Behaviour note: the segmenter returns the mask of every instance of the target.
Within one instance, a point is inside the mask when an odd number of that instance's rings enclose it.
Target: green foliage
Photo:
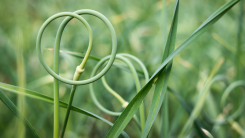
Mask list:
[[[0,38],[0,98],[3,102],[0,102],[0,137],[52,137],[56,138],[83,137],[106,137],[110,138],[121,137],[161,137],[165,138],[178,137],[244,137],[244,111],[245,101],[241,98],[244,91],[240,86],[245,88],[244,73],[244,41],[243,37],[244,9],[244,0],[240,2],[240,6],[234,6],[241,0],[231,0],[226,3],[222,0],[212,1],[197,1],[189,0],[185,1],[173,0],[151,1],[144,0],[140,1],[67,1],[12,1],[3,0],[0,6]]]

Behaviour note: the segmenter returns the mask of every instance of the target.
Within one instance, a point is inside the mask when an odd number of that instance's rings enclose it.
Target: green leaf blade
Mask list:
[[[45,95],[38,92],[37,92],[23,88],[22,88],[15,86],[3,83],[0,82],[0,88],[4,90],[18,94],[27,96],[28,97],[42,101],[53,104],[54,103],[54,99],[50,97]],[[110,125],[110,126],[114,125],[111,122],[97,115],[83,109],[79,108],[75,106],[72,106],[71,109],[72,110],[76,112],[81,113],[83,114],[91,117],[102,121]],[[59,106],[64,107],[62,108],[67,108],[68,106],[68,104],[62,101],[59,101]],[[129,136],[124,131],[121,133],[125,138],[129,138]]]
[[[185,48],[197,38],[202,34],[211,26],[217,21],[230,9],[238,2],[240,1],[238,0],[233,0],[225,4],[220,8],[217,11],[219,12],[216,12],[205,21],[193,34],[189,37],[173,52],[169,55],[151,77],[147,83],[145,85],[137,94],[125,109],[116,121],[115,123],[108,133],[106,137],[109,138],[113,137],[117,137],[120,133],[126,126],[129,121],[138,108],[140,104],[137,104],[142,102],[150,89],[152,84],[154,83],[154,81],[160,73],[171,60]]]
[[[0,88],[0,98],[5,105],[13,112],[15,116],[21,120],[30,131],[33,137],[37,138],[41,138],[40,137],[34,128],[29,122],[21,113],[19,110],[14,104]]]
[[[152,126],[159,111],[164,99],[166,93],[167,89],[167,84],[171,70],[172,65],[172,61],[171,60],[169,64],[168,62],[166,69],[162,70],[158,77],[158,79],[156,83],[156,86],[153,97],[152,102],[149,113],[144,130],[142,133],[142,134],[141,138],[146,138]],[[176,36],[177,32],[178,17],[179,5],[179,0],[176,0],[174,11],[173,19],[167,42],[163,56],[163,60],[164,60],[168,57],[170,53],[174,51],[175,45]],[[164,136],[167,136],[168,127],[168,123],[165,122],[164,130]]]

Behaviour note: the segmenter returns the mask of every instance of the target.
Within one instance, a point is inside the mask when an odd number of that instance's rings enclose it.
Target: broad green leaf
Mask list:
[[[0,88],[0,98],[5,105],[13,112],[15,116],[21,120],[30,131],[33,137],[37,138],[41,138],[40,137],[33,127],[29,122],[22,114],[19,110],[14,104]]]
[[[27,96],[31,98],[46,102],[53,104],[54,103],[54,99],[50,97],[45,95],[38,92],[37,92],[23,88],[22,88],[15,86],[3,83],[0,82],[0,88],[4,90],[18,94]],[[81,113],[85,115],[89,116],[102,121],[110,125],[110,126],[114,125],[111,122],[97,115],[83,109],[79,108],[75,106],[72,106],[71,109],[72,110],[76,112]],[[59,105],[64,108],[67,108],[68,106],[68,104],[62,101],[59,101]],[[122,135],[127,138],[130,137],[124,132],[122,132]]]
[[[142,133],[142,134],[141,138],[146,138],[152,126],[159,111],[164,99],[167,100],[166,94],[167,88],[167,84],[168,80],[171,70],[172,65],[172,61],[170,61],[165,69],[162,70],[158,77],[158,80],[156,81],[156,85],[154,93],[152,100],[151,106],[149,112],[144,130]],[[169,55],[169,54],[173,52],[175,47],[175,43],[177,30],[178,17],[179,5],[179,0],[176,0],[174,11],[173,19],[168,38],[163,56],[163,60],[165,60]],[[163,137],[168,137],[168,119],[165,115],[163,118],[164,120],[163,133]],[[167,108],[167,105],[163,107]],[[167,102],[164,103],[167,104]]]
[[[202,34],[211,26],[217,21],[230,9],[240,0],[233,0],[225,4],[219,9],[211,16],[189,37],[173,52],[169,55],[167,59],[162,63],[142,89],[136,95],[118,118],[108,133],[106,137],[108,138],[117,137],[124,129],[128,123],[130,121],[144,99],[154,83],[154,81],[158,76],[162,69],[164,69],[167,63],[168,63],[179,53],[185,48]]]
[[[189,134],[190,131],[194,121],[198,116],[200,113],[202,109],[208,93],[209,93],[209,89],[212,83],[213,78],[220,68],[224,61],[224,60],[222,57],[216,64],[210,73],[202,89],[201,90],[201,91],[194,108],[189,118],[181,132],[179,137],[183,137]]]

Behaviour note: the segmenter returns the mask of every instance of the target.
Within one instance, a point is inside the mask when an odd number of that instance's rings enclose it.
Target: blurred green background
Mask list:
[[[67,11],[72,12],[81,9],[90,9],[98,11],[104,15],[110,20],[116,31],[118,44],[118,53],[129,53],[139,58],[146,66],[150,75],[154,72],[161,63],[162,55],[171,22],[175,0],[166,0],[164,5],[162,1],[152,0],[131,1],[129,0],[66,0],[60,1],[56,0],[50,1],[46,0],[40,1],[22,0],[24,1],[12,0],[1,0],[0,5],[0,82],[15,85],[37,91],[47,95],[53,97],[52,77],[48,74],[39,62],[36,50],[36,39],[38,31],[41,26],[47,18],[57,13]],[[241,68],[237,72],[236,57],[237,35],[240,10],[239,4],[235,6],[206,32],[178,55],[174,59],[169,85],[180,93],[187,103],[192,106],[195,104],[198,92],[202,87],[210,71],[219,58],[224,57],[225,61],[218,74],[222,74],[226,76],[230,82],[240,79],[244,79],[244,65],[245,57],[239,64]],[[176,48],[204,21],[217,9],[228,0],[186,0],[180,2],[180,6],[178,27],[176,43]],[[53,127],[53,106],[49,104],[26,97],[21,97],[25,100],[24,104],[26,117],[42,137],[52,137]],[[66,133],[66,137],[71,137],[75,138],[84,137],[104,137],[111,127],[102,122],[78,113],[71,112]],[[63,34],[61,45],[61,50],[79,52],[85,52],[88,44],[88,32],[82,23],[75,19],[73,19],[66,28]],[[87,20],[93,31],[93,47],[91,55],[102,58],[110,54],[111,48],[111,40],[109,31],[104,23],[95,17],[88,15],[82,16]],[[131,74],[114,67],[105,75],[109,85],[125,99],[130,101],[136,93],[134,82]],[[177,100],[175,96],[169,93],[170,137],[176,137],[179,133],[188,118],[188,114]],[[99,110],[92,101],[89,93],[88,84],[84,86],[79,86],[76,92],[73,104],[74,105],[101,116],[112,122],[116,121],[116,117],[110,116]],[[7,138],[18,137],[18,133],[15,133],[19,122],[8,108],[0,101],[0,138]],[[42,41],[43,54],[47,63],[51,68],[53,65],[53,52],[44,49],[49,48],[53,48],[57,29],[59,25],[64,18],[59,18],[51,23],[45,30]],[[121,111],[123,110],[119,102],[105,90],[100,79],[95,84],[96,95],[99,100],[104,106],[113,111]],[[61,53],[60,68],[60,75],[71,80],[76,67],[83,60]],[[207,106],[204,109],[206,113],[214,118],[223,111],[219,106],[220,98],[225,87],[223,83],[215,83],[211,89],[211,93],[214,99],[213,107],[216,113]],[[60,99],[67,102],[71,86],[66,84],[60,83]],[[136,126],[134,122],[130,122],[125,131],[132,137],[140,137],[140,131]],[[160,115],[156,120],[148,137],[160,137]],[[81,79],[88,79],[94,66],[97,62],[93,60],[89,60],[86,65],[85,71],[82,75]],[[238,137],[237,133],[228,124],[221,127],[225,131],[224,137]],[[229,103],[239,103],[241,99],[234,100],[232,97],[242,97],[242,88],[239,93],[232,93]],[[145,101],[146,115],[149,109],[153,91],[148,94]],[[14,103],[18,104],[18,95],[4,91]],[[213,125],[202,119],[202,123],[205,125],[207,130],[211,130]],[[245,117],[243,116],[236,121],[243,127],[245,127]],[[61,108],[61,112],[60,129],[65,116],[65,109]],[[243,34],[241,44],[242,47],[241,52],[243,57],[245,49]],[[31,137],[28,131],[25,137]],[[198,137],[194,131],[192,137]],[[243,6],[243,13],[245,9],[245,6]],[[242,28],[238,30],[244,30],[244,26]],[[218,135],[215,132],[214,137]],[[206,99],[206,103],[210,102]]]

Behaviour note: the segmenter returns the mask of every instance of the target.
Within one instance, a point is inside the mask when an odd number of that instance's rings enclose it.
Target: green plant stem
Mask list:
[[[55,78],[54,81],[54,131],[54,135],[53,133],[54,138],[58,138],[59,136],[59,108],[58,104],[59,98],[59,81],[61,81],[68,84],[75,85],[83,85],[91,83],[99,79],[100,78],[109,70],[113,63],[116,55],[117,47],[117,40],[115,31],[112,25],[108,19],[103,15],[100,13],[93,10],[85,9],[84,10],[80,10],[73,12],[75,13],[68,12],[64,12],[56,14],[47,19],[43,24],[40,29],[38,33],[36,44],[38,56],[40,62],[49,74],[51,75]],[[59,73],[59,54],[61,37],[65,27],[71,19],[75,18],[79,20],[85,25],[88,30],[89,34],[89,46],[83,61],[76,71],[83,72],[83,68],[89,56],[92,46],[92,31],[89,25],[86,21],[86,20],[81,17],[82,14],[87,14],[92,15],[102,20],[107,26],[111,34],[112,42],[112,46],[111,57],[108,62],[108,63],[104,69],[98,74],[92,78],[86,80],[80,81],[75,81],[66,79],[58,75]],[[59,28],[56,36],[54,52],[54,70],[52,71],[45,61],[42,54],[41,49],[41,39],[44,31],[48,24],[54,20],[60,17],[64,17],[65,16],[69,16],[64,19]],[[77,72],[75,72],[74,79],[78,76]]]
[[[130,61],[122,55],[120,54],[119,53],[116,57],[116,59],[118,59],[126,63],[129,67],[132,72],[135,82],[137,92],[138,91],[141,89],[139,78],[137,74],[136,70]],[[113,112],[108,110],[101,105],[98,101],[94,93],[94,90],[92,82],[90,85],[90,93],[93,100],[97,107],[104,112],[111,115],[119,115],[122,113],[118,112]],[[114,91],[108,86],[106,82],[102,77],[102,82],[106,85],[104,85],[107,90],[111,93],[121,102],[123,107],[126,108],[128,102],[123,102],[126,100],[122,100],[122,98]],[[91,74],[91,77],[93,77],[101,65],[102,66],[110,57],[109,55],[101,60],[100,61],[95,67]],[[140,108],[140,115],[141,129],[143,130],[145,122],[144,107],[143,102]],[[145,74],[148,75],[148,74],[149,73]],[[127,56],[129,55],[124,55]],[[136,62],[138,62],[137,60]]]
[[[76,89],[77,86],[76,85],[72,85],[72,88],[70,94],[67,110],[63,126],[61,134],[61,138],[63,138],[65,133],[65,131],[69,117],[72,104]],[[84,67],[88,59],[90,52],[91,54],[92,45],[89,45],[88,49],[84,58],[82,62],[79,66],[78,65],[74,74],[73,80],[75,81],[79,80],[80,77],[84,70],[85,70]]]
[[[138,75],[137,74],[136,69],[132,66],[134,65],[130,64],[132,65],[128,64],[129,63],[131,62],[126,60],[128,62],[127,64],[129,65],[130,70],[132,71],[136,86],[137,93],[138,92],[139,92],[141,88],[141,87]],[[124,56],[128,57],[136,61],[141,67],[143,69],[146,81],[148,80],[148,73],[149,72],[145,71],[146,70],[144,65],[142,65],[142,62],[138,59],[133,56],[132,56],[128,54],[118,54],[118,55],[123,57]],[[143,101],[142,100],[142,104],[140,106],[140,118],[142,132],[144,130],[145,122],[145,113]]]
[[[115,59],[116,54],[117,50],[117,40],[115,31],[112,25],[108,19],[103,15],[100,13],[93,10],[85,9],[81,10],[79,10],[73,13],[69,12],[64,12],[56,14],[47,19],[43,24],[40,29],[38,33],[36,44],[38,56],[40,62],[49,74],[53,76],[56,80],[57,79],[62,82],[72,85],[83,85],[91,83],[99,79],[104,75],[105,75],[112,65]],[[88,24],[80,15],[83,15],[86,14],[92,15],[98,18],[104,22],[109,30],[111,34],[112,44],[111,57],[108,62],[104,69],[99,73],[95,76],[91,78],[84,80],[79,81],[75,81],[64,78],[60,76],[56,73],[48,66],[43,57],[41,50],[41,39],[44,31],[48,24],[54,20],[60,17],[68,16],[62,23],[66,24],[73,18],[75,18],[81,21],[86,27],[88,29],[89,35],[89,44],[91,44],[92,40],[92,38],[90,36],[92,36],[92,32],[89,25]],[[54,49],[55,53],[59,51],[60,49],[61,48],[57,47]],[[59,30],[63,30],[65,26],[65,25],[62,24],[63,28]],[[60,41],[57,41],[55,42],[60,43]],[[60,40],[60,38],[57,39]]]
[[[163,103],[162,108],[162,113],[161,115],[162,119],[162,123],[161,121],[162,125],[161,127],[162,129],[161,134],[161,138],[166,138],[168,137],[169,129],[169,124],[168,109],[168,93],[166,92],[165,94]]]
[[[17,30],[17,34],[16,39],[18,48],[16,50],[17,69],[17,74],[18,80],[17,85],[20,87],[25,87],[26,83],[25,71],[25,67],[23,55],[23,34],[21,30]],[[25,116],[25,96],[23,95],[18,95],[17,102],[17,106],[22,114]],[[25,127],[22,126],[22,124],[17,122],[17,132],[15,136],[18,136],[20,138],[25,138],[25,131],[26,131]],[[21,122],[24,121],[24,118],[20,117],[20,120]]]
[[[146,68],[142,62],[136,57],[132,55],[123,53],[117,54],[119,57],[120,58],[121,56],[126,57],[134,61],[139,64],[143,72],[143,73],[140,74],[144,74],[145,79],[146,83],[149,79],[149,74]],[[104,76],[102,78],[102,82],[106,89],[120,101],[124,109],[128,104],[128,102],[127,102],[118,94],[112,89],[110,87],[107,83]],[[92,86],[90,86],[90,90],[91,96],[94,102],[97,106],[99,108],[103,111],[111,115],[119,115],[122,113],[116,112],[112,112],[104,108],[98,101],[95,96],[94,91]],[[123,60],[129,67],[130,68],[125,71],[130,71],[133,75],[137,77],[138,75],[137,73],[142,71],[137,71],[136,69],[132,69],[135,67],[131,64],[131,62],[127,60],[125,60],[125,58],[120,59]],[[134,115],[133,118],[139,128],[142,128],[140,124],[139,123],[138,119],[136,115]],[[107,57],[101,60],[105,60],[101,63],[97,63],[100,65],[95,67],[93,72],[97,72],[96,71],[103,62],[105,62]],[[120,66],[115,66],[118,67],[121,69],[126,70]],[[137,83],[136,77],[135,79],[135,83]],[[138,86],[140,86],[139,80],[138,82]],[[140,120],[142,121],[141,122],[145,119],[144,118]],[[143,113],[144,113],[144,108],[143,111],[142,109]],[[116,65],[116,63],[113,64]],[[142,115],[142,112],[141,113]]]
[[[87,61],[91,52],[92,46],[92,33],[88,33],[90,34],[90,43],[88,47],[87,51],[83,59],[81,64],[79,66],[78,65],[74,74],[73,81],[78,81],[81,75],[84,71],[85,70],[84,68]],[[65,137],[64,136],[65,131],[69,117],[72,104],[75,93],[76,87],[76,85],[72,85],[72,90],[71,88],[70,96],[68,104],[68,106],[64,122],[64,126],[63,126],[61,134],[61,138]],[[91,30],[88,31],[91,32]]]
[[[8,84],[2,83],[0,81],[0,89],[5,90],[10,92],[13,93],[20,95],[24,95],[30,98],[41,101],[52,104],[53,106],[54,100],[53,98],[46,95],[42,94],[39,92],[38,92],[23,88]],[[80,108],[73,106],[71,106],[71,110],[76,111],[74,112],[80,113],[87,116],[100,120],[112,126],[113,124],[107,120],[97,115]],[[59,101],[59,106],[63,108],[67,108],[68,106],[68,104],[62,101]],[[129,138],[129,136],[124,132],[121,133],[125,138]],[[3,101],[3,97],[5,96],[1,96],[0,97]],[[30,125],[28,125],[28,127],[33,127]],[[31,131],[35,133],[35,130]],[[1,90],[0,91],[0,95],[1,95]],[[12,109],[14,108],[11,108],[12,112],[13,111]],[[16,109],[18,110],[17,107]],[[5,97],[4,99],[6,99]],[[8,107],[10,107],[9,105]]]
[[[54,79],[54,138],[58,138],[59,136],[59,81],[56,79]],[[80,19],[86,27],[88,29],[89,35],[89,45],[87,51],[81,64],[76,69],[76,71],[74,75],[74,79],[73,80],[77,81],[84,70],[84,67],[87,61],[92,48],[92,31],[86,20],[81,17]],[[73,17],[68,17],[66,18],[65,18],[59,27],[58,31],[57,32],[55,44],[55,49],[59,49],[60,45],[60,43],[63,31],[64,31],[65,27],[68,23]],[[63,129],[62,130],[62,134],[61,138],[63,138],[64,134],[64,133],[69,116],[71,106],[75,91],[76,87],[77,86],[72,86],[70,101],[69,102],[65,120]],[[57,74],[59,74],[59,50],[55,50],[54,53],[54,72]]]
[[[66,51],[60,50],[60,53],[66,54],[77,58],[84,58],[84,54],[78,52]],[[117,67],[131,73],[130,69],[127,69],[129,68],[125,66],[118,63],[113,63],[113,66]],[[136,60],[139,60],[141,62],[140,60],[133,56],[128,54],[123,54],[121,53],[120,55],[128,56],[129,58],[133,58],[133,61],[134,59],[137,63],[138,61]],[[136,70],[137,72],[139,77],[141,78],[144,77],[144,73],[141,71],[137,69]],[[100,61],[101,59],[101,58],[93,56],[89,56],[89,58],[96,61]],[[47,48],[44,50],[54,51],[54,49],[52,48]],[[149,74],[148,77],[149,79]]]
[[[55,79],[54,80],[54,84],[53,82],[54,90],[54,128],[53,132],[54,130],[53,138],[58,138],[59,136],[59,81]]]
[[[168,136],[168,128],[169,124],[168,119],[168,94],[166,91],[162,107],[161,108],[162,111],[161,116],[162,120],[161,125],[161,138],[167,138]],[[162,31],[163,33],[162,37],[163,41],[163,44],[164,46],[167,40],[168,35],[167,32],[167,13],[166,4],[166,0],[162,0],[162,12],[163,20],[162,18],[163,25],[162,23],[163,27]]]
[[[104,86],[117,100],[118,98],[118,101],[120,101],[123,107],[123,108],[127,108],[126,107],[128,103],[129,102],[127,102],[117,93],[112,89],[110,88],[108,84],[107,84],[104,75],[101,79]]]
[[[65,131],[69,117],[72,104],[75,93],[76,87],[76,85],[72,85],[72,88],[70,94],[68,105],[65,118],[64,123],[61,134],[61,138],[65,137],[64,136]]]

